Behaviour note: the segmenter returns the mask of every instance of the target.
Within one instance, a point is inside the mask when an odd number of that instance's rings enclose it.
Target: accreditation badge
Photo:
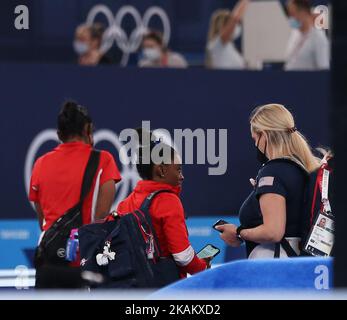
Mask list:
[[[319,256],[325,257],[330,256],[334,243],[334,216],[330,213],[325,213],[320,211],[316,218],[310,233],[309,237],[304,246],[304,251],[314,256]]]

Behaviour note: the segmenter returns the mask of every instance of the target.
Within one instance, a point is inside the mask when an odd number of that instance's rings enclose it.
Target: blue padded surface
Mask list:
[[[333,258],[310,258],[267,259],[257,260],[242,260],[228,263],[213,269],[202,272],[191,277],[177,282],[154,293],[153,297],[165,294],[172,293],[177,290],[194,290],[205,289],[203,290],[225,289],[229,290],[236,289],[288,289],[307,290],[327,289],[332,287],[332,280]]]

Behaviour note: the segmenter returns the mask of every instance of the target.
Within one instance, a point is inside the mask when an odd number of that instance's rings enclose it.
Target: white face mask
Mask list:
[[[86,54],[89,50],[89,45],[84,42],[77,40],[76,39],[73,43],[73,45],[75,52],[79,55],[81,55]]]
[[[159,49],[157,48],[144,48],[143,51],[143,55],[146,60],[155,61],[160,59],[161,53]]]

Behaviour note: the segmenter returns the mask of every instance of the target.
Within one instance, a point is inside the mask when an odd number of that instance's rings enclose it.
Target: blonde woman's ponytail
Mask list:
[[[300,132],[297,131],[291,134],[292,147],[291,145],[290,149],[292,150],[293,156],[295,156],[299,159],[306,169],[310,173],[316,170],[320,165],[320,159],[314,155],[306,139]]]
[[[282,105],[278,104],[269,104],[258,107],[252,112],[250,120],[251,127],[251,131],[258,134],[264,132],[267,138],[269,146],[272,152],[272,158],[276,158],[289,157],[296,161],[298,161],[305,167],[306,171],[310,173],[316,170],[320,165],[321,160],[313,154],[312,149],[303,134],[300,133],[295,126],[293,115]],[[328,152],[323,149],[324,153]]]

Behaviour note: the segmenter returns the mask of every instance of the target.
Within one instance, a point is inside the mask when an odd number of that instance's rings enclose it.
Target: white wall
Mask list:
[[[243,54],[251,69],[261,69],[261,66],[264,61],[279,62],[283,62],[285,59],[285,55],[286,47],[291,31],[287,17],[279,1],[273,1],[254,1],[250,3],[245,13],[243,21]]]

